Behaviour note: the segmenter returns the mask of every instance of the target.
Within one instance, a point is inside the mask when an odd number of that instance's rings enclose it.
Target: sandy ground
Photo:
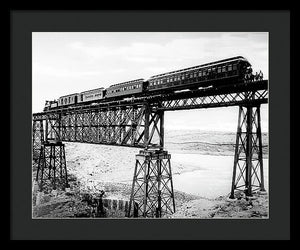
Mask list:
[[[106,192],[104,197],[115,199],[129,199],[135,163],[135,156],[140,149],[132,148],[80,143],[70,143],[65,143],[66,155],[68,170],[70,177],[71,192],[58,191],[57,193],[50,193],[39,194],[39,204],[36,204],[37,192],[33,194],[33,218],[48,218],[89,217],[85,204],[82,202],[84,193],[96,194],[103,190]],[[212,198],[200,192],[201,196],[184,192],[174,182],[176,211],[171,218],[268,218],[268,195],[264,194],[255,194],[251,199],[245,198],[242,194],[238,194],[238,199],[234,200],[229,200],[227,194],[229,190],[226,188],[226,193],[221,189],[222,196],[217,195],[216,189],[208,190],[206,194],[211,193]],[[182,155],[178,154],[174,154],[175,158],[171,160],[172,164],[173,179],[176,180],[176,175],[189,174],[202,168],[192,156],[185,157],[185,162],[182,161]],[[211,158],[207,157],[207,163],[201,162],[206,167]],[[224,178],[221,174],[220,179]]]

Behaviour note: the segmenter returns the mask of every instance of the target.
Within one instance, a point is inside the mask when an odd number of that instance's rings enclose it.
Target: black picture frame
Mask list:
[[[188,10],[176,11],[158,10],[148,11],[144,10],[124,11],[111,10],[95,11],[87,10],[68,11],[10,10],[10,58],[11,62],[10,79],[10,90],[11,94],[10,105],[10,174],[11,180],[10,205],[10,238],[21,240],[141,240],[233,240],[241,239],[248,240],[283,240],[290,239],[290,202],[291,194],[290,185],[291,147],[290,134],[291,130],[290,81],[290,12],[286,10],[278,11],[212,11]],[[91,220],[63,219],[35,220],[31,218],[31,131],[32,119],[31,106],[32,58],[31,37],[31,32],[110,32],[121,31],[134,32],[138,31],[151,32],[156,31],[173,32],[234,32],[269,32],[269,146],[270,210],[269,219],[257,220],[230,219],[218,220],[189,219],[171,220],[131,220],[127,219],[113,220]]]

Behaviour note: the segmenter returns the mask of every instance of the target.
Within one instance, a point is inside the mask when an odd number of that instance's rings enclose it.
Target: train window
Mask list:
[[[202,75],[202,71],[199,71],[199,74],[198,74],[200,78]]]
[[[71,100],[71,98],[70,96],[68,101],[69,101],[70,104]]]
[[[235,63],[233,66],[233,70],[237,70],[237,65]]]
[[[194,77],[197,77],[197,73],[195,71],[194,73]]]
[[[217,73],[221,73],[221,67],[218,67],[217,69]]]
[[[193,78],[193,73],[191,73],[190,76],[190,78]]]
[[[223,66],[222,68],[222,72],[226,72],[226,66]]]
[[[203,76],[207,75],[206,74],[206,71],[203,71]]]
[[[232,65],[230,65],[232,64],[228,65],[228,71],[231,71],[232,69]]]

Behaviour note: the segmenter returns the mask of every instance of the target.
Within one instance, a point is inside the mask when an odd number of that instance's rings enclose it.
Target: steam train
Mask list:
[[[148,80],[138,79],[111,85],[107,89],[103,88],[99,88],[78,93],[71,94],[59,97],[59,100],[50,101],[46,101],[44,111],[70,106],[92,103],[103,99],[116,100],[120,100],[124,98],[132,98],[153,93],[174,92],[174,91],[187,89],[194,90],[207,87],[215,87],[217,86],[248,81],[253,76],[252,73],[251,65],[243,56],[238,56],[230,58],[200,65],[166,73],[151,76]]]

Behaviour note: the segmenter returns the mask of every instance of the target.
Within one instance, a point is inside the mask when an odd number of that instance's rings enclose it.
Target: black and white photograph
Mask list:
[[[228,219],[269,220],[269,191],[273,187],[269,183],[269,32],[32,32],[32,219],[127,219],[163,219],[167,220],[184,219]]]

